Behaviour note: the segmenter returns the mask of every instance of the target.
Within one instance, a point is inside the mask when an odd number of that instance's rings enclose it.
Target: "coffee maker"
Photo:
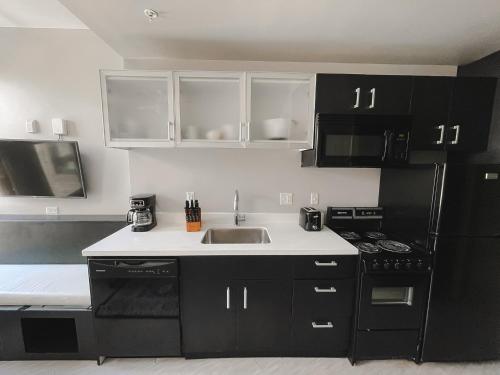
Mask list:
[[[130,209],[127,214],[127,224],[132,224],[131,229],[134,232],[143,232],[151,230],[156,224],[155,208],[156,198],[155,194],[138,194],[130,197]]]

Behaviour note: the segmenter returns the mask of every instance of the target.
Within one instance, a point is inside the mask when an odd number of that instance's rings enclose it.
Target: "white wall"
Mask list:
[[[380,169],[352,169],[346,168],[328,169],[300,168],[300,152],[288,150],[257,150],[253,149],[237,150],[232,149],[218,150],[170,149],[166,150],[135,150],[130,152],[131,189],[133,193],[156,192],[160,211],[181,211],[186,191],[195,191],[204,211],[231,211],[234,188],[240,189],[240,210],[248,212],[297,212],[301,206],[309,205],[310,192],[318,192],[320,196],[319,208],[324,208],[328,205],[345,206],[368,206],[377,205],[380,173]],[[343,73],[431,75],[456,75],[456,66],[448,66],[312,63],[206,60],[137,59],[125,59],[124,66],[129,69],[221,70],[236,70]],[[294,197],[293,206],[279,206],[279,192],[292,192]]]
[[[105,149],[103,143],[99,80],[98,69],[122,69],[123,59],[89,30],[26,29],[10,28],[0,28],[0,138],[33,139],[54,139],[51,129],[51,117],[61,117],[71,121],[70,134],[67,139],[79,141],[88,192],[88,199],[56,199],[0,197],[0,214],[44,214],[46,206],[58,206],[61,214],[123,214],[127,208],[128,197],[130,190],[128,167],[128,152],[121,150]],[[34,119],[39,122],[40,132],[36,134],[26,134],[25,129],[25,119]]]

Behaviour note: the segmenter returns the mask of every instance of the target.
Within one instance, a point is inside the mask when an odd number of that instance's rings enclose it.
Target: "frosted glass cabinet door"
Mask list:
[[[312,146],[312,139],[314,128],[314,108],[315,76],[311,74],[251,73],[247,74],[247,110],[249,126],[249,145],[257,147],[275,147],[298,148],[308,148]]]
[[[106,141],[109,146],[120,147],[156,147],[173,146],[174,142],[173,109],[173,94],[172,75],[168,73],[140,72],[128,71],[124,72],[104,72],[102,77],[103,95],[103,106]]]
[[[181,146],[206,147],[242,147],[243,143],[241,126],[244,119],[244,103],[243,99],[244,89],[242,73],[207,72],[180,72],[175,74],[176,108],[177,140]]]

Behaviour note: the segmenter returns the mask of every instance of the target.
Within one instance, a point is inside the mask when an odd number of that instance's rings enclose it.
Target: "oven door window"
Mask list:
[[[414,291],[414,287],[376,287],[376,286],[372,288],[371,299],[371,305],[404,305],[411,306],[413,305]]]
[[[165,277],[167,278],[120,278],[98,279],[94,280],[93,291],[93,306],[96,318],[160,318],[177,317],[179,313],[178,282],[176,278]]]

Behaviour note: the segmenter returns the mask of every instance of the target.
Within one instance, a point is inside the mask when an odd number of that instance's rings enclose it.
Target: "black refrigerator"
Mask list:
[[[424,361],[472,361],[496,359],[500,358],[500,165],[467,165],[446,163],[442,165],[417,166],[401,169],[383,169],[381,173],[379,204],[384,207],[384,229],[426,247],[434,256],[434,264],[420,357]]]

